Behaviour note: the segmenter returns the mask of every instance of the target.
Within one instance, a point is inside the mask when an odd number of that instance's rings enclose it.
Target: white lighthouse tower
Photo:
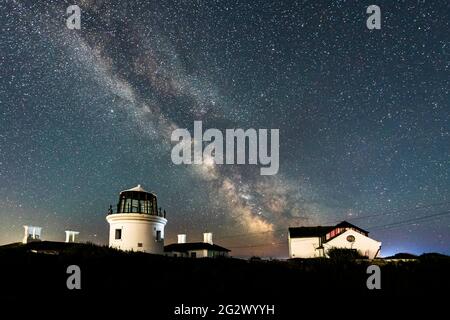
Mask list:
[[[162,213],[160,208],[158,209],[157,202],[157,198],[155,194],[144,190],[140,185],[131,189],[120,192],[120,198],[117,207],[117,212],[113,213],[111,208],[106,219],[110,225],[109,242],[109,246],[123,250],[143,251],[148,253],[163,254],[164,250],[164,228],[167,222],[165,211]]]

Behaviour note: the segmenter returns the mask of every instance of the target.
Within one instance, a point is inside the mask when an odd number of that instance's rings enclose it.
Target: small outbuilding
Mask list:
[[[198,242],[186,243],[186,234],[178,234],[178,243],[168,245],[164,247],[164,251],[166,255],[176,257],[188,257],[197,258],[208,257],[212,258],[219,257],[228,257],[230,250],[215,244],[212,241],[212,233],[204,233],[204,242]]]

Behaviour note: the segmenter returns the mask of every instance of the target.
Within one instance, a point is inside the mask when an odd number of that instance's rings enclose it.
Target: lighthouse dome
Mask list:
[[[121,191],[121,193],[126,192],[140,192],[151,193],[153,192],[149,192],[144,189],[141,185],[142,184],[138,184],[137,186],[130,189],[125,190]]]
[[[155,215],[159,216],[162,213],[158,211],[157,200],[156,193],[146,191],[139,183],[137,186],[130,189],[124,190],[120,192],[118,205],[117,206],[117,213],[135,213]]]

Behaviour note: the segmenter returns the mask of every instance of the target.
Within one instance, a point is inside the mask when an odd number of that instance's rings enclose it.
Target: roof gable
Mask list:
[[[375,242],[380,243],[380,242],[372,238],[371,238],[367,235],[357,231],[350,229],[343,232],[323,242],[326,243],[329,245],[333,246],[333,243],[336,241],[340,241],[340,239],[345,238],[346,238],[350,235],[354,236],[356,239],[356,241],[361,241],[357,239],[365,238],[367,242],[368,241],[372,241]]]
[[[341,228],[353,228],[358,230],[364,233],[368,234],[369,232],[361,228],[350,223],[346,221],[343,221],[341,222],[334,227]]]

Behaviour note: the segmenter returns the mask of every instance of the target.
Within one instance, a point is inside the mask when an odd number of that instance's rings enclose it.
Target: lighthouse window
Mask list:
[[[156,198],[153,198],[152,213],[152,214],[157,215],[157,205]]]
[[[156,233],[156,241],[161,241],[161,232],[159,229]]]
[[[138,247],[143,247],[143,243],[138,243]]]
[[[121,239],[122,231],[121,229],[115,229],[115,238],[116,240],[120,240]]]
[[[131,212],[131,199],[126,199],[125,202],[125,210],[122,212]]]
[[[136,213],[140,212],[139,211],[139,201],[137,200],[132,200],[132,208],[131,212]]]
[[[125,199],[121,199],[119,203],[118,210],[118,214],[119,212],[121,213],[126,212],[125,209]]]
[[[142,213],[149,213],[149,202],[147,201],[142,201]]]

